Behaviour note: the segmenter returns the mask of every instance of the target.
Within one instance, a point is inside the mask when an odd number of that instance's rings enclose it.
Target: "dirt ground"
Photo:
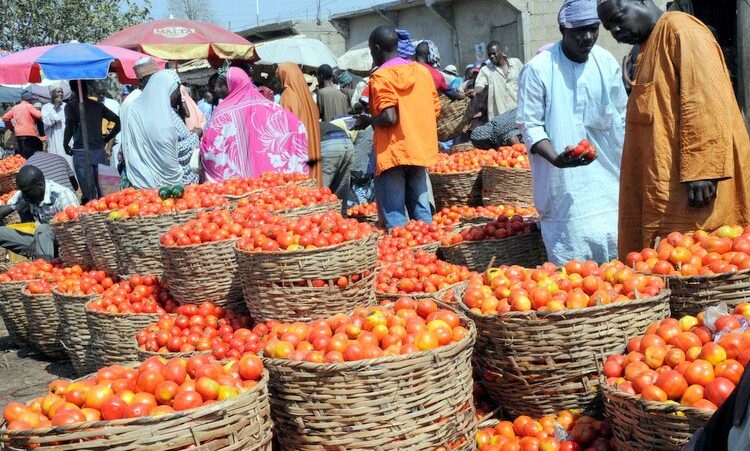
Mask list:
[[[0,318],[0,410],[10,401],[29,400],[44,393],[48,384],[53,380],[61,378],[76,378],[72,365],[66,360],[52,360],[38,353],[28,349],[20,350],[14,346],[3,323]]]

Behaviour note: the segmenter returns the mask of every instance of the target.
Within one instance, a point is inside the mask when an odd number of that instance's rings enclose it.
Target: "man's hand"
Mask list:
[[[552,163],[555,167],[562,168],[570,168],[574,167],[585,166],[592,163],[596,158],[589,158],[584,154],[577,156],[573,156],[569,153],[575,146],[567,146],[565,151],[557,156]]]
[[[203,133],[203,129],[199,127],[196,127],[192,129],[192,133],[196,134],[200,140],[201,137],[202,138]]]
[[[64,144],[64,150],[67,155],[71,156],[73,155],[73,151],[72,150],[68,144]]]
[[[356,122],[352,128],[352,130],[363,130],[370,126],[372,122],[372,116],[365,114],[361,114],[359,115],[355,115]]]
[[[716,197],[717,191],[717,181],[713,180],[703,180],[699,181],[687,182],[688,196],[688,202],[691,207],[700,208],[704,207],[710,204],[712,200]]]

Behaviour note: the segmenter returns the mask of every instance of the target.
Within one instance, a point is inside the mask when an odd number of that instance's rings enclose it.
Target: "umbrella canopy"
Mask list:
[[[116,72],[121,82],[126,83],[136,83],[137,79],[133,67],[136,61],[145,56],[141,53],[118,47],[77,43],[73,43],[35,47],[11,54],[0,58],[0,84],[11,84],[38,83],[42,81],[42,70],[46,79],[51,80],[86,79],[104,79],[112,69]],[[159,67],[164,67],[164,61],[158,60]]]
[[[312,68],[318,68],[320,65],[327,64],[333,67],[337,67],[337,61],[335,56],[328,46],[316,39],[301,37],[290,37],[262,43],[256,46],[258,54],[261,60],[257,64],[266,65],[278,64],[286,62],[291,62]]]
[[[353,47],[337,59],[339,68],[361,73],[369,73],[373,65],[373,61],[367,41]]]
[[[21,100],[22,88],[11,87],[5,86],[0,86],[0,103],[15,103]]]
[[[255,47],[251,42],[230,31],[211,23],[169,18],[155,21],[147,22],[124,29],[103,40],[100,44],[122,47],[139,51],[166,60],[182,60],[205,59],[213,57],[236,60],[256,60]]]

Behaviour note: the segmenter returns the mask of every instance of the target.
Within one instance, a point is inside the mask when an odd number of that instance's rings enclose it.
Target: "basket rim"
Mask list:
[[[332,251],[337,250],[346,245],[354,245],[364,243],[374,238],[377,242],[379,234],[378,232],[374,232],[365,237],[355,240],[344,241],[341,243],[335,245],[311,249],[303,249],[292,251],[252,251],[241,249],[235,244],[234,248],[236,252],[246,255],[261,255],[265,257],[270,256],[286,257],[305,254],[306,255],[312,255],[316,253]]]
[[[531,168],[525,169],[527,168],[516,168],[506,167],[498,165],[487,164],[482,166],[482,169],[489,169],[502,171],[525,172],[531,172]]]
[[[483,167],[478,168],[480,169],[474,169],[466,171],[453,172],[447,173],[443,173],[433,172],[428,170],[429,173],[431,177],[434,176],[454,176],[471,175],[475,175],[481,173]]]
[[[34,278],[33,279],[23,280],[18,280],[6,282],[0,282],[0,286],[9,286],[12,284],[23,284],[23,288],[24,287],[30,282],[42,279]]]
[[[441,249],[450,248],[455,248],[461,245],[477,245],[473,243],[503,242],[509,240],[510,240],[528,237],[533,235],[536,233],[541,235],[541,231],[537,229],[525,234],[519,235],[515,235],[504,238],[492,238],[474,241],[470,240],[464,241],[457,243],[452,244],[445,246],[441,245],[440,247]],[[462,232],[457,232],[450,236],[454,236],[459,234]],[[472,225],[472,227],[477,227],[477,225]]]
[[[506,320],[519,320],[523,321],[532,320],[562,319],[587,316],[593,312],[597,312],[604,311],[618,307],[634,305],[638,306],[651,303],[668,302],[671,292],[669,289],[664,289],[654,296],[640,297],[632,300],[615,302],[609,304],[599,305],[577,309],[565,309],[560,311],[546,312],[531,311],[527,312],[510,311],[502,313],[490,314],[478,314],[465,305],[462,296],[457,301],[461,311],[473,320],[475,318],[483,320],[497,319]]]
[[[750,269],[745,269],[743,270],[711,274],[690,276],[672,275],[662,275],[651,273],[638,273],[641,274],[660,277],[666,280],[678,280],[683,282],[687,281],[696,282],[705,282],[735,276],[742,276],[750,274]]]
[[[270,212],[276,215],[287,214],[291,212],[302,211],[311,209],[315,208],[319,208],[323,206],[330,206],[336,204],[341,204],[341,199],[336,199],[338,200],[327,202],[317,202],[311,205],[296,207],[292,208],[275,210],[271,209]]]
[[[56,286],[52,286],[52,292],[53,296],[56,295],[63,297],[74,298],[74,297],[79,298],[92,298],[87,301],[94,300],[97,298],[102,296],[102,294],[94,293],[95,294],[82,295],[66,293],[59,291]],[[56,298],[56,302],[61,300]]]
[[[256,385],[234,397],[224,401],[214,403],[208,406],[203,406],[183,411],[179,411],[162,415],[151,415],[135,418],[112,420],[104,420],[96,422],[81,422],[70,425],[53,427],[11,431],[6,428],[7,424],[3,420],[0,435],[12,438],[19,438],[53,434],[65,433],[98,428],[124,426],[144,426],[155,425],[162,422],[191,416],[199,411],[204,415],[218,412],[224,409],[239,398],[258,394],[265,384],[267,386],[270,378],[268,370],[264,368],[262,376]]]
[[[211,245],[217,245],[229,244],[238,241],[239,237],[222,240],[208,242],[189,244],[191,245],[182,245],[166,246],[161,243],[158,244],[160,248],[170,252],[176,249],[184,250],[187,249],[193,249],[202,246],[208,247]]]
[[[89,307],[90,303],[98,299],[92,299],[87,301],[84,307],[86,314],[94,314],[99,315],[105,317],[112,317],[127,318],[149,316],[159,316],[159,313],[132,313],[110,312],[105,312],[97,310],[91,310]]]
[[[438,296],[452,289],[454,289],[463,285],[467,285],[470,280],[468,278],[467,280],[459,281],[444,288],[436,291],[432,293],[428,293],[422,292],[405,294],[403,293],[389,293],[385,292],[375,291],[376,296],[385,297],[413,297],[426,298]],[[389,267],[398,265],[398,263],[391,264],[379,267],[378,270],[381,270]],[[461,264],[456,266],[462,266]]]
[[[131,224],[140,221],[146,221],[151,219],[175,216],[180,213],[195,213],[203,211],[207,211],[213,208],[223,208],[225,205],[220,206],[204,208],[204,207],[194,209],[180,210],[176,210],[167,212],[148,215],[130,216],[125,216],[115,219],[113,219],[108,217],[104,219],[108,223],[116,224],[127,223]]]
[[[22,295],[33,298],[34,297],[52,296],[53,294],[51,290],[49,293],[31,293],[27,292],[26,287],[29,285],[27,284],[21,292]]]
[[[140,353],[149,355],[149,357],[154,357],[152,356],[167,358],[165,359],[180,358],[190,358],[186,356],[202,354],[203,355],[209,355],[213,353],[213,349],[202,351],[197,350],[193,351],[185,352],[176,352],[160,353],[147,350],[141,349],[137,342],[137,339],[133,338],[133,344],[137,352]]]

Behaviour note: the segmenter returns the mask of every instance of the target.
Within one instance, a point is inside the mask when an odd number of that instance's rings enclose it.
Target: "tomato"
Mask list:
[[[688,383],[682,374],[674,370],[669,370],[660,374],[657,379],[655,385],[664,391],[669,399],[674,400],[679,400],[687,389],[688,387]]]
[[[709,362],[699,359],[692,362],[687,368],[684,376],[688,384],[698,384],[704,386],[714,380],[715,376],[714,367]]]
[[[194,408],[201,407],[203,400],[200,394],[194,391],[181,391],[175,396],[172,407],[177,411],[188,410]]]

